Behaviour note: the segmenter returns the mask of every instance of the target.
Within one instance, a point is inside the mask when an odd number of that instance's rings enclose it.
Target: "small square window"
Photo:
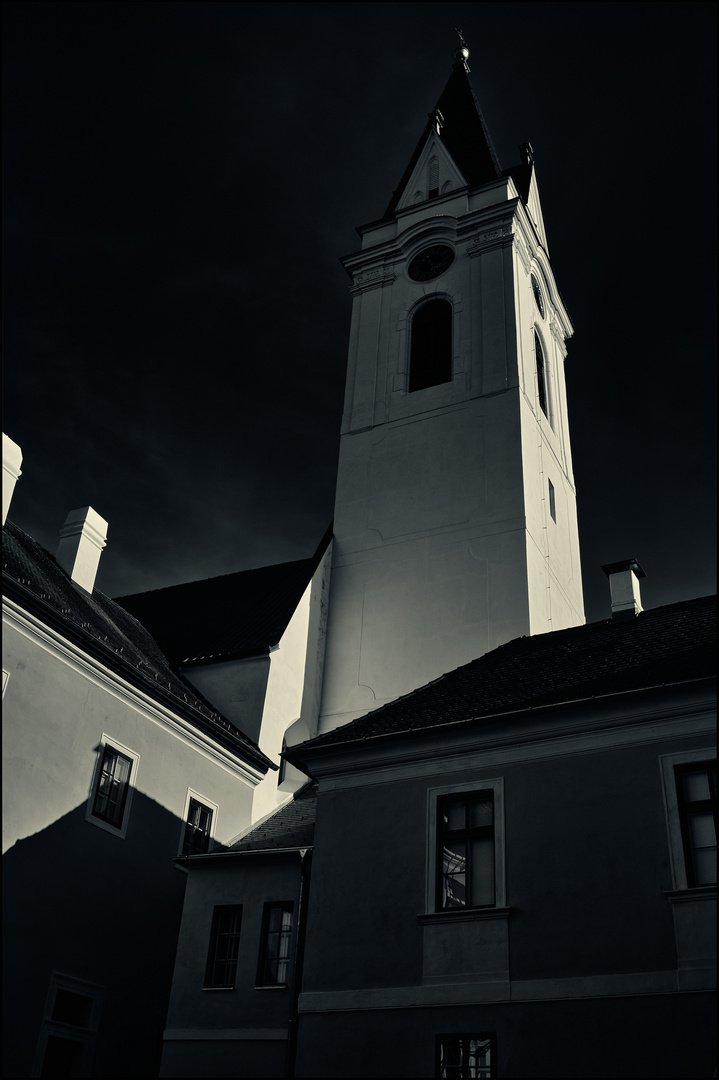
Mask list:
[[[687,764],[675,769],[677,801],[680,815],[687,883],[690,888],[717,883],[716,810],[716,761]]]
[[[548,480],[549,508],[552,519],[556,522],[556,513],[555,490],[551,480]]]
[[[209,849],[213,816],[213,810],[196,799],[191,797],[189,801],[182,850],[182,854],[187,856],[207,853]]]
[[[496,1076],[495,1063],[495,1039],[493,1034],[481,1034],[441,1035],[437,1037],[437,1051],[436,1078],[492,1078]]]
[[[475,793],[444,796],[438,801],[437,886],[437,910],[495,906],[494,795],[492,790]]]
[[[293,925],[293,902],[275,902],[265,904],[263,921],[262,940],[258,969],[257,986],[284,986],[288,983]]]
[[[206,969],[205,988],[219,988],[232,989],[235,985],[242,912],[242,905],[223,905],[214,907],[211,935]]]

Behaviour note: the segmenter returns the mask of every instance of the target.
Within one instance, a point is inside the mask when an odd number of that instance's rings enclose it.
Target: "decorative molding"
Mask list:
[[[484,249],[489,245],[504,241],[515,236],[512,224],[496,228],[480,234],[473,239],[466,250],[470,256],[477,253],[479,250]]]
[[[362,291],[372,287],[390,285],[395,281],[396,275],[391,267],[382,266],[372,269],[358,272],[354,275],[353,282],[353,286],[350,291],[354,293]]]

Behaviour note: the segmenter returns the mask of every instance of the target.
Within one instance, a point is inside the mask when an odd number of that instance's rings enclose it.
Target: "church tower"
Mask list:
[[[353,307],[335,510],[335,533],[320,731],[329,730],[414,689],[512,639],[584,623],[577,521],[563,366],[571,326],[550,265],[531,147],[521,146],[522,164],[502,171],[469,82],[468,49],[456,51],[452,73],[383,218],[359,229],[362,248],[342,261],[352,281]]]

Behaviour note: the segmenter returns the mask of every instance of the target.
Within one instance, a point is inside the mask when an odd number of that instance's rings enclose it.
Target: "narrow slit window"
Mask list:
[[[544,414],[548,417],[546,378],[545,360],[540,340],[538,335],[535,330],[534,336],[535,342],[535,350],[539,404]]]
[[[409,392],[413,392],[451,381],[452,377],[452,306],[447,300],[433,300],[419,307],[412,319],[410,365]]]
[[[556,523],[556,511],[555,490],[551,480],[548,480],[549,509],[552,520]]]
[[[222,905],[214,908],[211,934],[204,987],[211,989],[229,989],[235,986],[238,957],[242,909],[242,905]]]
[[[429,162],[428,167],[428,186],[429,192],[428,196],[430,199],[438,197],[439,193],[439,165],[437,157],[433,157]]]

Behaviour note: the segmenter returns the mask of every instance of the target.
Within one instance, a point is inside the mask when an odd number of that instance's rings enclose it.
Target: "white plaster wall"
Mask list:
[[[262,751],[279,767],[284,733],[289,726],[300,717],[307,659],[312,587],[311,582],[307,587],[281,639],[278,647],[272,651],[269,676],[263,712],[259,744]],[[256,822],[292,796],[288,792],[278,792],[278,773],[271,770],[255,790],[252,809],[252,820]]]
[[[243,658],[219,663],[188,666],[181,673],[224,716],[255,742],[259,741],[270,669],[270,655]]]
[[[226,842],[250,821],[252,787],[235,772],[169,729],[129,696],[113,688],[111,676],[107,682],[82,670],[71,660],[4,619],[3,666],[10,674],[4,698],[3,747],[3,851],[18,841],[46,828],[65,815],[88,802],[98,749],[103,732],[140,755],[135,787],[178,818],[178,847],[188,785],[219,805],[215,826],[215,840]]]

